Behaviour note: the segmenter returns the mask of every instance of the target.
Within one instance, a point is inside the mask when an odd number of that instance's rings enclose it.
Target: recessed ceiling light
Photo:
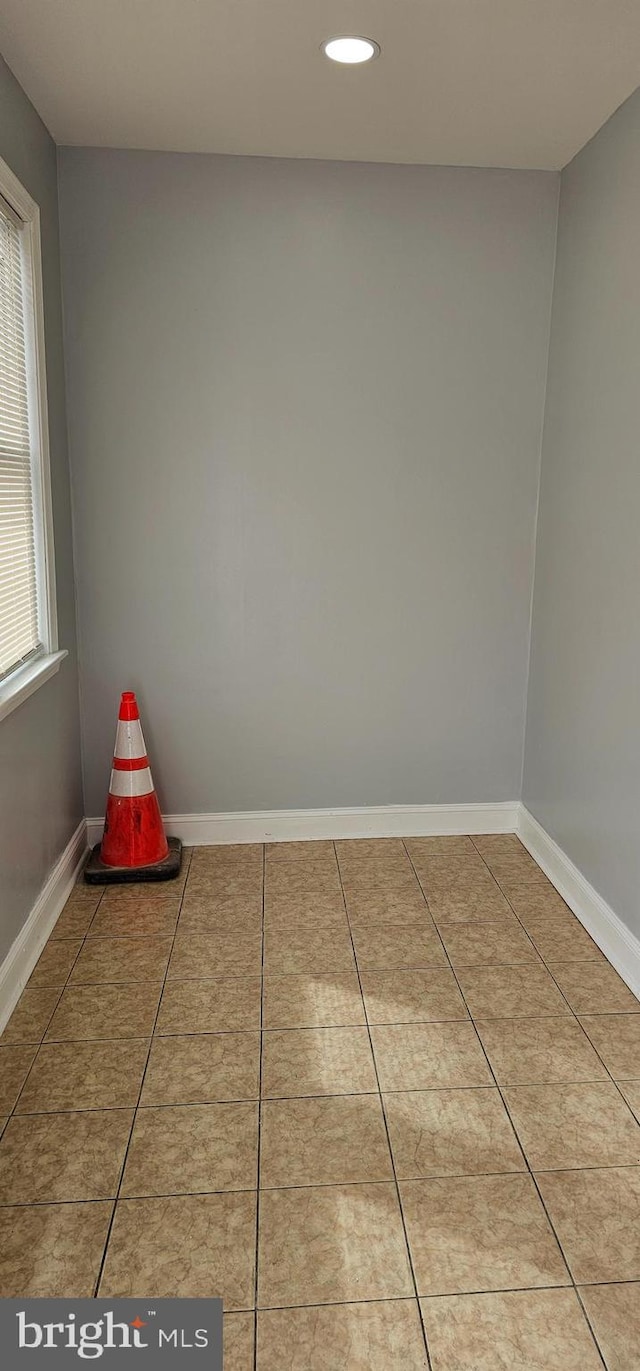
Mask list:
[[[326,40],[322,45],[322,50],[328,58],[338,63],[352,65],[366,63],[377,57],[380,52],[380,46],[372,39],[356,36],[340,36]]]

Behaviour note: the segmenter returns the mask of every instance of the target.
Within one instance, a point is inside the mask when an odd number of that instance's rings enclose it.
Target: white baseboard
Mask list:
[[[525,807],[522,803],[519,807],[517,830],[520,839],[594,940],[598,946],[636,996],[640,998],[640,942],[569,858]]]
[[[164,817],[167,832],[179,838],[189,846],[348,838],[503,833],[515,831],[520,804],[513,802],[446,805],[402,805],[350,808],[199,814],[168,815]],[[102,835],[103,819],[87,819],[88,838],[91,845],[99,841]]]
[[[86,826],[84,819],[78,826],[66,847],[50,873],[26,921],[0,967],[0,1033],[8,1020],[68,897],[85,857],[87,849]]]

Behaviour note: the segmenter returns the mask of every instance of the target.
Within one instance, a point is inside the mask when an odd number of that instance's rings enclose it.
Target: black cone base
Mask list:
[[[181,867],[182,843],[180,839],[170,836],[167,840],[169,848],[168,856],[160,862],[152,865],[137,867],[116,867],[105,865],[100,856],[101,845],[97,844],[92,850],[84,872],[84,878],[87,883],[99,885],[113,883],[159,882],[171,880],[178,876]]]

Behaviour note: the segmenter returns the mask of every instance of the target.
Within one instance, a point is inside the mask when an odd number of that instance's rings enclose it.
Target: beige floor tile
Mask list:
[[[603,961],[603,955],[578,920],[574,918],[572,923],[564,918],[557,919],[549,917],[538,921],[530,921],[528,925],[528,933],[536,948],[545,961],[553,967],[554,962],[581,961]]]
[[[482,923],[452,924],[442,928],[442,938],[454,969],[465,966],[501,965],[506,966],[541,962],[538,955],[524,931],[512,923]]]
[[[65,907],[58,919],[50,935],[49,942],[71,939],[83,939],[88,931],[94,916],[95,908],[87,906]]]
[[[225,1313],[223,1317],[223,1343],[224,1371],[254,1371],[254,1357],[255,1317],[253,1313]]]
[[[429,913],[426,903],[416,904],[414,908],[399,905],[388,910],[377,911],[365,906],[357,910],[351,905],[348,912],[349,924],[353,935],[359,932],[370,932],[372,936],[383,929],[386,934],[398,930],[416,930],[429,929],[433,931],[435,924]]]
[[[110,985],[68,986],[63,993],[46,1034],[47,1041],[149,1037],[152,1031],[160,995],[160,984],[147,983],[135,985]]]
[[[71,972],[70,985],[145,982],[158,982],[163,980],[167,967],[172,945],[172,938],[94,938],[87,940]]]
[[[376,861],[387,862],[397,861],[403,864],[407,859],[406,852],[403,840],[399,838],[361,839],[344,839],[335,841],[335,848],[340,866],[354,860],[358,861],[372,859]]]
[[[471,1024],[454,1022],[371,1027],[371,1032],[381,1089],[387,1091],[492,1085],[493,1081],[482,1050]]]
[[[452,887],[470,889],[476,886],[486,890],[493,889],[493,878],[481,856],[476,851],[456,855],[434,854],[414,858],[414,867],[424,891],[431,890],[434,894],[445,893]]]
[[[49,987],[64,987],[71,972],[82,944],[82,938],[49,941],[45,947],[29,979],[28,984],[30,988]]]
[[[178,1104],[257,1099],[259,1094],[260,1033],[232,1033],[161,1037],[154,1038],[145,1078],[141,1105]]]
[[[501,834],[476,834],[470,840],[477,851],[482,854],[487,862],[496,857],[504,856],[517,858],[529,855],[526,849],[515,833],[505,833]]]
[[[0,1298],[87,1298],[92,1296],[99,1271],[113,1206],[111,1201],[95,1203],[55,1204],[0,1210]]]
[[[640,1003],[610,965],[604,960],[593,962],[553,963],[553,975],[575,1014],[640,1012]]]
[[[336,864],[331,865],[325,861],[276,862],[268,866],[264,880],[264,903],[267,907],[280,899],[285,902],[300,899],[341,899],[340,874]]]
[[[209,907],[199,903],[182,910],[178,927],[180,935],[232,935],[236,933],[258,937],[262,934],[263,921],[261,911],[244,912],[240,915],[234,911]]]
[[[422,858],[441,857],[445,858],[472,857],[476,855],[476,847],[473,840],[468,836],[450,835],[452,836],[430,836],[405,839],[405,847],[414,864]]]
[[[142,902],[137,906],[127,905],[123,907],[100,905],[88,931],[88,937],[125,937],[129,938],[138,937],[150,938],[173,935],[177,924],[181,901],[179,897],[172,896],[164,898],[159,897],[150,904]]]
[[[530,883],[538,883],[543,879],[547,879],[541,869],[527,850],[520,845],[520,849],[505,850],[482,854],[488,866],[498,879],[513,877],[517,877]]]
[[[537,891],[541,894],[549,894],[555,889],[541,870],[534,865],[526,869],[520,866],[510,867],[506,865],[493,868],[495,877],[504,893],[510,902],[517,902],[521,897],[526,897],[533,891]]]
[[[367,1028],[330,1028],[266,1032],[263,1036],[262,1090],[264,1097],[279,1098],[305,1096],[367,1093],[378,1090]]]
[[[573,1017],[549,1018],[476,1020],[476,1025],[499,1085],[532,1085],[552,1083],[607,1080],[607,1073],[585,1034]]]
[[[205,845],[194,847],[192,853],[192,870],[202,867],[215,870],[227,870],[233,872],[261,872],[263,863],[263,843],[250,844],[240,843],[238,844]]]
[[[8,1116],[0,1116],[0,1135],[1,1137],[8,1122]]]
[[[466,1007],[453,974],[449,969],[433,970],[368,971],[360,973],[368,1021],[373,1024],[387,1024],[463,1019],[469,1018]]]
[[[61,913],[50,936],[50,940],[72,938],[83,938],[87,932],[101,899],[101,892],[94,894],[87,894],[86,898],[78,899],[75,895],[70,898]]]
[[[469,1295],[423,1300],[421,1304],[434,1371],[602,1371],[602,1364],[577,1298],[572,1290],[557,1289]]]
[[[411,897],[413,893],[421,894],[420,885],[410,860],[406,856],[402,861],[390,864],[371,861],[353,863],[341,868],[341,882],[346,893],[353,895],[375,893],[379,891],[393,893],[398,897],[406,896]]]
[[[375,1095],[343,1096],[307,1099],[266,1100],[263,1105],[261,1123],[261,1160],[260,1183],[265,1188],[392,1180],[393,1173],[380,1099]]]
[[[357,962],[360,970],[385,970],[410,968],[446,967],[448,963],[441,941],[431,920],[426,917],[421,926],[376,925],[367,927],[357,927],[353,934]]]
[[[268,908],[271,902],[283,899],[310,898],[341,899],[341,884],[337,866],[334,870],[320,869],[297,863],[288,865],[280,864],[269,869],[266,874],[264,887],[265,907]]]
[[[576,920],[570,909],[556,890],[551,886],[540,888],[526,886],[510,897],[510,903],[522,925],[527,928],[547,920],[557,923],[564,923],[568,928],[573,928]]]
[[[402,863],[396,862],[390,864],[371,861],[355,862],[341,868],[341,880],[346,899],[365,899],[386,896],[397,902],[410,901],[416,896],[420,901],[424,900],[419,880],[413,867],[407,856]]]
[[[265,906],[265,930],[283,929],[288,930],[336,927],[343,930],[348,927],[344,902],[341,893],[330,896],[303,895],[297,896],[277,896],[267,900]]]
[[[637,1119],[640,1121],[640,1080],[626,1080],[620,1084],[620,1089]]]
[[[116,884],[108,885],[103,889],[102,906],[119,907],[129,906],[137,908],[143,904],[150,907],[160,900],[164,901],[170,897],[181,897],[189,874],[189,867],[184,862],[179,876],[168,882],[136,882],[129,884]]]
[[[41,1046],[16,1107],[16,1113],[31,1113],[136,1107],[149,1047],[149,1039],[87,1042],[66,1042],[45,1044]]]
[[[59,988],[34,989],[27,988],[23,991],[13,1012],[0,1038],[0,1044],[39,1043],[42,1039],[60,998],[61,992]]]
[[[169,966],[168,979],[200,979],[204,977],[243,976],[260,975],[262,941],[260,932],[222,932],[212,935],[201,935],[182,933],[179,928]]]
[[[532,1169],[540,1171],[573,1167],[631,1165],[640,1164],[640,1127],[611,1081],[589,1083],[510,1087],[504,1092],[506,1102],[524,1150]]]
[[[422,925],[429,916],[428,907],[416,883],[416,887],[406,894],[381,888],[372,888],[370,892],[360,891],[356,893],[345,892],[347,910],[352,927],[366,927],[378,924]]]
[[[640,1279],[640,1167],[623,1167],[553,1172],[539,1175],[538,1180],[543,1199],[576,1283],[614,1282]]]
[[[167,982],[163,992],[156,1029],[159,1035],[251,1030],[260,1029],[261,982],[259,977],[235,978],[218,978]]]
[[[263,902],[261,889],[246,892],[235,889],[226,894],[213,891],[209,884],[198,882],[195,886],[187,888],[181,913],[188,919],[192,916],[192,923],[199,914],[201,923],[209,925],[202,931],[209,931],[210,926],[216,931],[233,930],[239,927],[248,931],[261,923]]]
[[[531,965],[508,967],[458,968],[458,978],[471,1015],[477,1019],[556,1016],[570,1013],[568,1007],[549,972],[543,966]]]
[[[605,1015],[583,1016],[580,1021],[603,1061],[613,1077],[617,1079],[632,1079],[640,1075],[640,1015],[631,1014]]]
[[[10,1120],[0,1143],[0,1204],[28,1204],[51,1201],[75,1201],[107,1198],[115,1195],[133,1117],[131,1110],[15,1116]]]
[[[121,1192],[124,1197],[253,1189],[257,1183],[258,1109],[254,1103],[225,1103],[140,1109],[137,1114],[127,1158]]]
[[[223,1298],[225,1311],[252,1307],[254,1302],[256,1207],[255,1192],[241,1192],[120,1201],[117,1206],[99,1293],[103,1297],[144,1297]]]
[[[306,865],[312,865],[319,864],[333,870],[336,865],[336,858],[333,841],[328,839],[322,840],[274,842],[265,844],[265,867],[266,871],[282,862],[286,864],[300,862]]]
[[[496,882],[481,857],[477,853],[453,861],[446,858],[433,857],[426,859],[424,865],[429,878],[425,883],[427,887],[427,895],[442,896],[450,894],[463,898],[466,894],[476,897],[484,895],[490,897],[497,892]]]
[[[389,1183],[262,1191],[260,1209],[258,1307],[305,1305],[394,1298],[412,1295],[412,1285],[395,1185]]]
[[[289,929],[267,928],[265,933],[264,966],[266,973],[293,974],[314,972],[349,971],[355,969],[353,950],[347,923],[343,928]]]
[[[261,920],[263,909],[263,895],[261,887],[245,890],[232,887],[227,891],[212,889],[208,883],[198,882],[193,888],[188,887],[185,894],[181,912],[186,914],[200,912],[203,918],[207,916],[214,921],[214,929],[219,930],[241,928],[249,929]]]
[[[580,1293],[609,1371],[638,1371],[638,1350],[640,1346],[640,1282],[581,1287]]]
[[[371,860],[341,864],[341,882],[346,893],[351,895],[375,893],[379,891],[395,893],[398,897],[406,896],[410,897],[414,893],[421,894],[420,885],[410,860],[405,856],[403,860],[390,863],[382,863]]]
[[[507,1176],[502,1175],[404,1181],[399,1188],[419,1295],[438,1295],[517,1288],[545,1287],[570,1284],[566,1266],[532,1179],[528,1176]]]
[[[89,884],[84,880],[84,871],[77,879],[71,890],[64,907],[68,908],[91,907],[95,910],[100,902],[104,892],[103,888]]]
[[[313,973],[290,976],[266,975],[264,982],[263,1027],[270,1029],[283,1028],[363,1025],[365,1021],[364,1008],[357,973],[353,972]]]
[[[399,1179],[408,1179],[525,1171],[526,1165],[498,1091],[490,1088],[416,1091],[392,1093],[383,1097],[396,1173]]]
[[[208,883],[215,890],[253,890],[262,885],[263,873],[262,853],[250,858],[235,857],[231,860],[219,857],[217,853],[194,853],[189,867],[188,886],[194,886],[198,883]]]
[[[0,1115],[6,1115],[12,1110],[21,1090],[35,1056],[36,1049],[35,1045],[31,1046],[16,1045],[0,1047]]]
[[[280,1371],[285,1364],[308,1371],[397,1371],[426,1371],[428,1364],[417,1304],[413,1299],[307,1308],[260,1311],[258,1315],[258,1371]]]
[[[456,923],[509,921],[512,912],[505,898],[495,884],[489,888],[470,888],[466,890],[453,886],[449,889],[438,892],[425,886],[429,910],[438,926],[443,926],[447,923]]]

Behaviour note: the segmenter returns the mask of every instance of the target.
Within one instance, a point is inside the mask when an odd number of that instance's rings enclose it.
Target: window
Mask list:
[[[58,668],[65,653],[58,653],[49,477],[39,219],[38,207],[0,158],[0,717],[9,712]]]

